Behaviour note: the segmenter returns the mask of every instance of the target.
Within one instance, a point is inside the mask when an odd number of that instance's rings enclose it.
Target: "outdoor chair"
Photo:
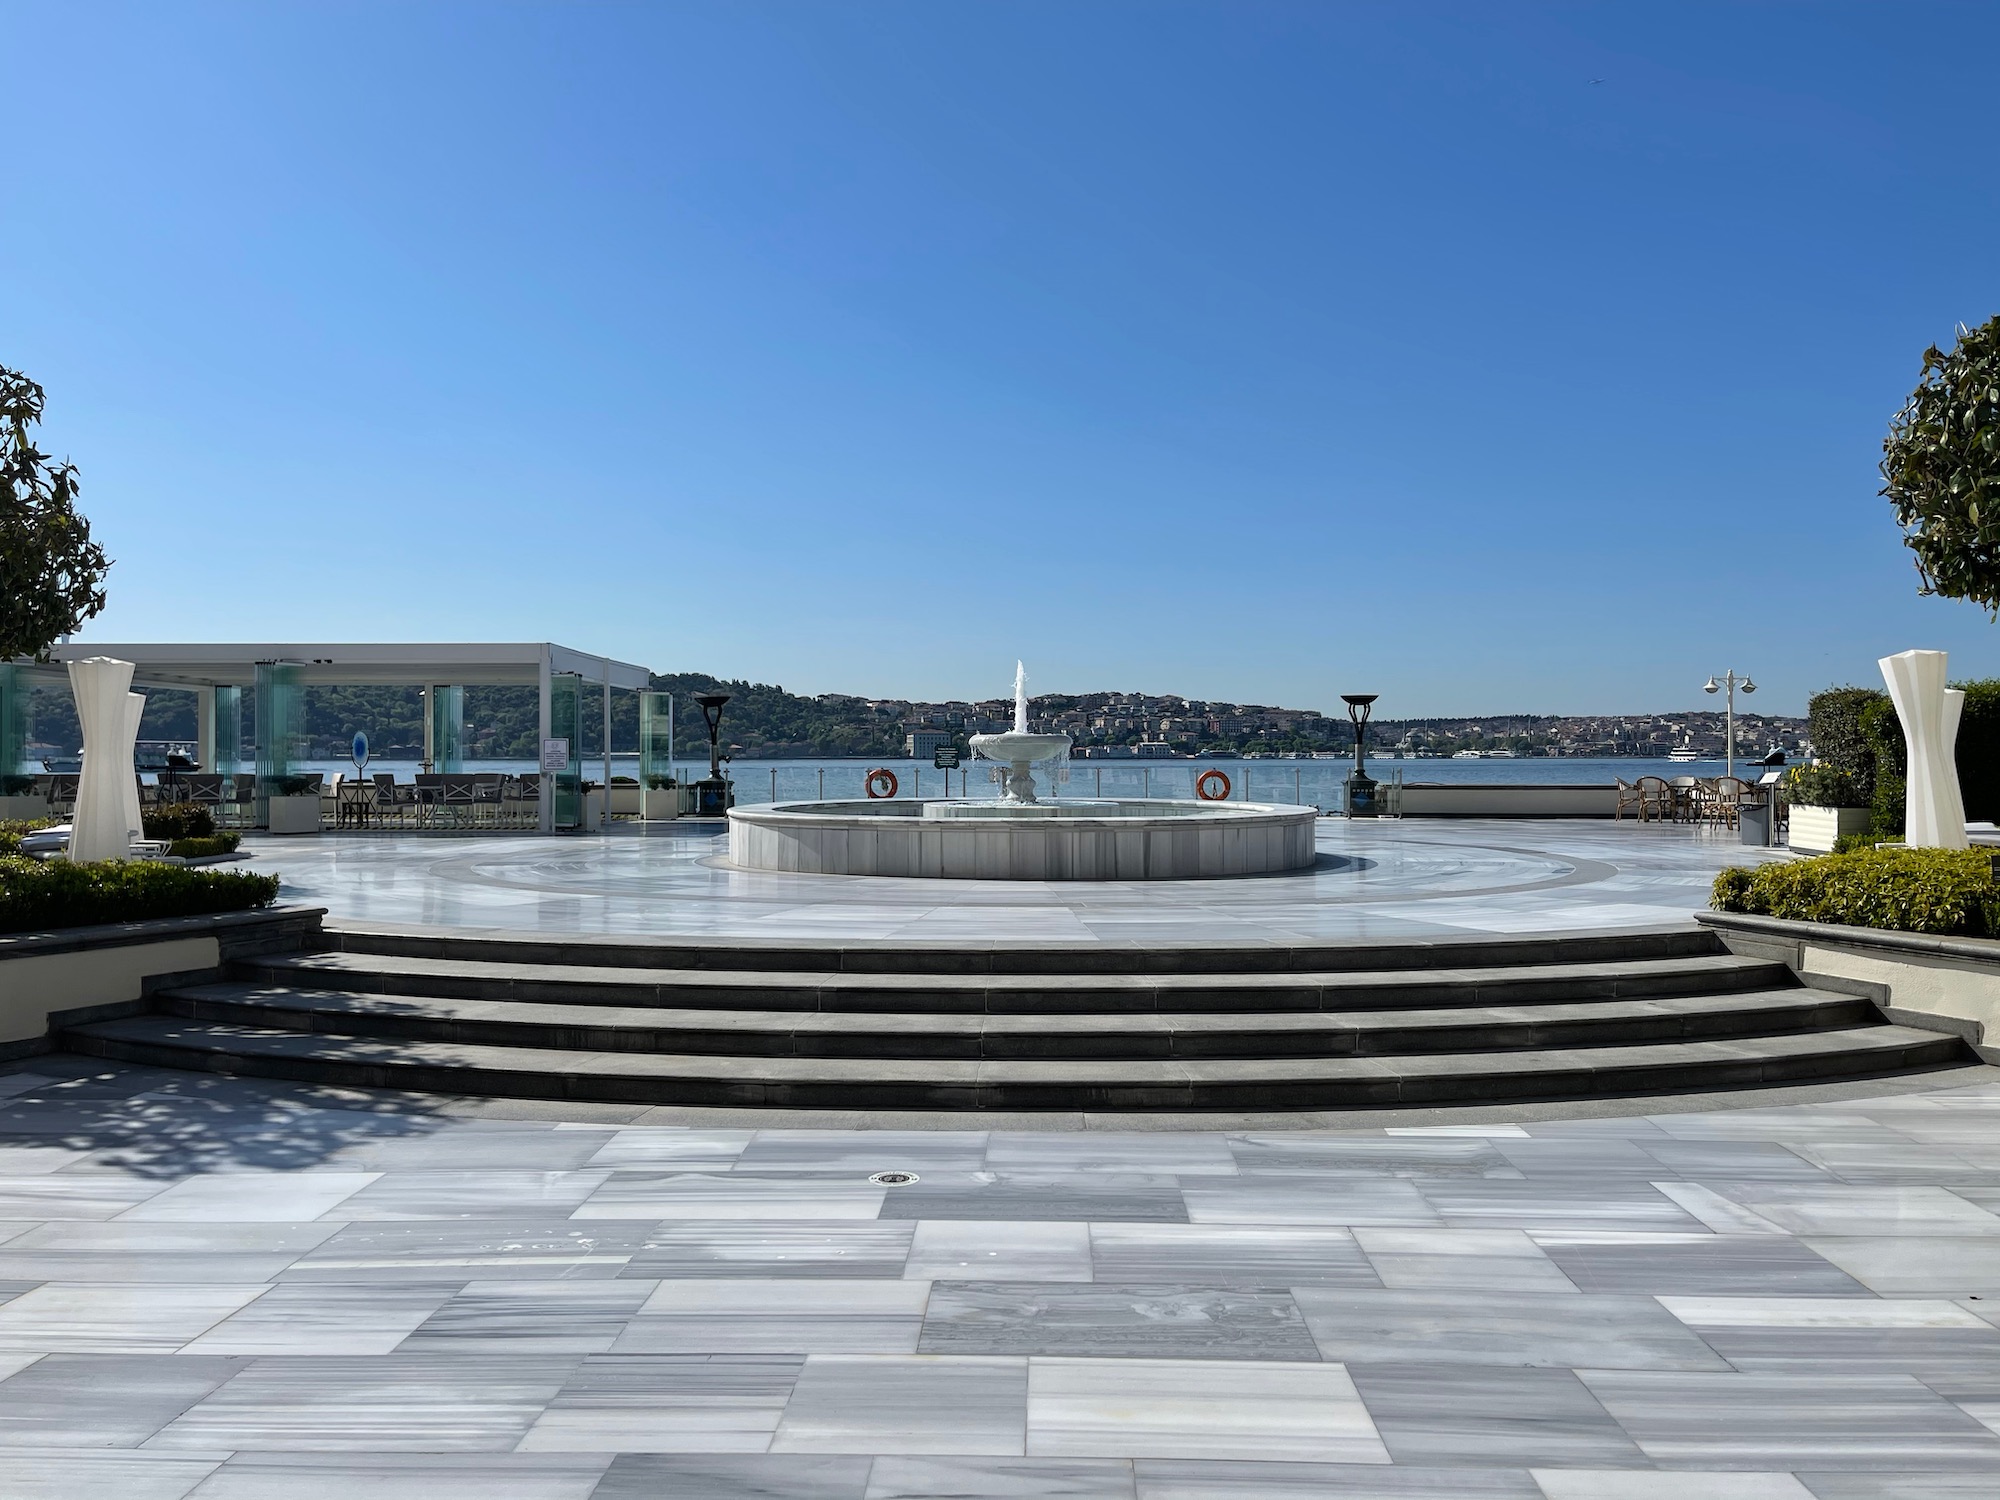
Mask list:
[[[430,827],[436,825],[445,800],[443,775],[420,773],[415,776],[412,791],[415,814],[419,826]]]
[[[1616,801],[1614,815],[1614,820],[1621,820],[1628,811],[1643,822],[1643,796],[1638,786],[1619,777],[1616,781]]]
[[[319,789],[321,801],[321,824],[338,826],[341,803],[341,793],[344,777],[344,773],[334,772],[329,780],[322,780]]]
[[[500,827],[503,808],[504,776],[500,773],[476,773],[472,779],[472,810],[474,821],[482,826]]]
[[[257,779],[254,773],[235,773],[228,777],[228,789],[221,806],[229,822],[235,827],[250,827],[255,825],[257,818]]]
[[[220,821],[220,813],[224,792],[223,788],[224,778],[218,774],[191,774],[180,777],[180,784],[185,794],[185,800],[206,808]]]
[[[80,777],[75,774],[56,774],[51,777],[48,795],[52,814],[68,817],[73,811],[77,796]]]
[[[474,813],[473,776],[455,773],[442,776],[444,794],[443,803],[448,816],[454,826],[471,821]]]
[[[540,773],[529,773],[507,778],[503,795],[504,814],[510,827],[539,828]]]
[[[374,808],[378,823],[385,823],[392,817],[398,826],[406,825],[415,808],[415,789],[411,785],[397,783],[393,773],[373,773],[372,781],[375,788]]]
[[[1710,812],[1712,820],[1732,828],[1737,826],[1740,811],[1752,789],[1744,780],[1731,776],[1716,778]]]
[[[1656,776],[1640,776],[1636,784],[1640,800],[1640,816],[1642,821],[1673,821],[1675,814],[1675,801],[1673,789],[1664,779]]]

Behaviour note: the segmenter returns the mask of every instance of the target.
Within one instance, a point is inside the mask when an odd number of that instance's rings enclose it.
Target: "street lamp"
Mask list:
[[[708,778],[696,784],[696,810],[700,816],[718,816],[725,815],[730,802],[728,785],[720,773],[719,728],[722,707],[732,698],[730,694],[709,692],[694,695],[695,701],[702,711],[707,728],[710,747],[710,770]]]
[[[1726,690],[1726,724],[1725,739],[1726,775],[1733,777],[1734,733],[1734,697],[1739,687],[1745,695],[1756,692],[1756,685],[1746,676],[1739,679],[1731,668],[1720,682],[1712,675],[1703,688],[1704,693],[1713,694]]]
[[[1355,731],[1354,768],[1343,784],[1343,800],[1345,813],[1349,818],[1361,816],[1376,817],[1375,780],[1365,772],[1365,729],[1378,694],[1341,694]]]

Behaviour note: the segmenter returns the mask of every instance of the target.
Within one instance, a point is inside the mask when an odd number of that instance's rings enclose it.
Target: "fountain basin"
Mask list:
[[[1051,801],[1025,806],[1000,802],[893,800],[790,803],[729,810],[730,861],[739,868],[797,873],[952,879],[1075,881],[1210,879],[1300,870],[1314,865],[1316,808],[1295,805],[1138,800]]]

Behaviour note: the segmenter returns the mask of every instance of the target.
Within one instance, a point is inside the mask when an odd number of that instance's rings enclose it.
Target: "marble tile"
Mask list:
[[[2000,1298],[2000,1238],[1939,1236],[1927,1237],[1893,1234],[1889,1236],[1812,1237],[1804,1241],[1815,1252],[1875,1292],[1888,1296]]]
[[[174,1355],[146,1357],[50,1354],[0,1383],[0,1476],[10,1471],[12,1450],[47,1448],[78,1450],[134,1448],[246,1368],[247,1360]]]
[[[653,1232],[654,1222],[581,1223],[565,1218],[538,1217],[509,1220],[382,1221],[347,1225],[315,1250],[296,1260],[283,1276],[284,1280],[370,1281],[382,1277],[404,1281],[419,1279],[460,1283],[479,1278],[617,1276]]]
[[[1665,1467],[1686,1468],[1797,1470],[1806,1467],[1890,1471],[1985,1468],[2000,1476],[2000,1438],[1909,1376],[1781,1375],[1587,1369],[1577,1373],[1650,1458]]]
[[[879,1216],[888,1190],[859,1178],[852,1180],[671,1173],[617,1170],[571,1215],[576,1219],[683,1219],[872,1220]]]
[[[661,1279],[736,1277],[897,1278],[903,1276],[917,1224],[910,1222],[810,1220],[796,1223],[761,1220],[673,1221],[662,1224],[631,1257],[621,1276]]]
[[[837,1353],[912,1354],[916,1352],[931,1284],[922,1281],[784,1279],[699,1279],[661,1282],[612,1347],[615,1353]]]
[[[914,1279],[967,1281],[1088,1282],[1093,1278],[1091,1226],[1078,1222],[945,1221],[918,1222],[903,1275]]]
[[[1708,1140],[1680,1140],[1667,1138],[1638,1141],[1638,1149],[1671,1172],[1705,1181],[1721,1180],[1829,1182],[1829,1173],[1820,1165],[1783,1144],[1764,1141]]]
[[[1793,1234],[1820,1236],[1906,1236],[1915,1237],[2000,1235],[2000,1218],[1937,1185],[1814,1185],[1729,1183],[1714,1185],[1729,1197]]]
[[[1522,1230],[1407,1229],[1361,1228],[1353,1232],[1384,1286],[1399,1289],[1432,1289],[1573,1292],[1578,1288]]]
[[[1226,1289],[1155,1284],[1125,1285],[1058,1283],[940,1281],[933,1286],[918,1349],[933,1354],[1041,1354],[1128,1358],[1178,1358],[1220,1360],[1316,1360],[1319,1353],[1289,1293],[1282,1290]]]
[[[1660,1161],[1647,1153],[1643,1146],[1623,1138],[1533,1137],[1526,1139],[1493,1141],[1493,1149],[1528,1180],[1581,1177],[1599,1179],[1623,1175],[1643,1179],[1663,1175]],[[1824,1174],[1812,1174],[1823,1180]]]
[[[975,1172],[986,1166],[987,1131],[806,1130],[760,1130],[734,1162],[735,1172],[824,1173],[859,1178],[887,1170],[913,1171],[920,1175],[936,1172]]]
[[[634,1127],[619,1130],[589,1158],[587,1165],[593,1168],[647,1168],[683,1171],[728,1171],[757,1132],[749,1129],[733,1130],[644,1127]]]
[[[1652,1370],[1719,1370],[1727,1367],[1709,1347],[1651,1298],[1503,1292],[1376,1291],[1299,1287],[1292,1293],[1322,1354],[1327,1360],[1390,1363],[1435,1360],[1464,1364]]]
[[[1030,1363],[1028,1397],[1028,1453],[1037,1456],[1164,1458],[1197,1457],[1388,1464],[1389,1457],[1345,1370],[1333,1365],[1240,1362],[1223,1364],[1187,1360],[1038,1358]]]
[[[1007,1358],[926,1356],[892,1357],[816,1354],[808,1359],[773,1439],[772,1452],[891,1453],[901,1455],[1022,1455],[1028,1392],[1027,1361]]]
[[[1429,1468],[1401,1465],[1142,1459],[1133,1462],[1139,1500],[1545,1500],[1526,1470],[1490,1468]]]
[[[591,1500],[740,1500],[864,1500],[871,1467],[870,1458],[808,1454],[759,1455],[709,1454],[680,1455],[622,1454],[615,1458]]]
[[[491,1353],[599,1354],[608,1352],[653,1292],[653,1283],[635,1280],[536,1281],[473,1281],[446,1301],[398,1347],[404,1353],[460,1354],[476,1359]]]
[[[1652,1473],[1582,1469],[1536,1469],[1533,1474],[1547,1500],[1689,1500],[1690,1495],[1705,1500],[1811,1500],[1810,1492],[1790,1474],[1760,1474],[1723,1471]]]
[[[77,1353],[169,1353],[194,1339],[265,1292],[266,1285],[185,1285],[49,1284],[0,1305],[0,1351],[25,1350]]]
[[[53,1172],[87,1158],[91,1153],[87,1150],[52,1144],[29,1144],[0,1144],[0,1178]]]
[[[1646,1468],[1651,1464],[1570,1369],[1504,1368],[1425,1361],[1408,1364],[1349,1363],[1348,1371],[1391,1456],[1397,1464]]]
[[[609,1177],[609,1170],[550,1171],[485,1169],[476,1171],[390,1171],[339,1204],[337,1218],[349,1221],[413,1219],[430,1220],[471,1217],[506,1218],[524,1215],[571,1213]]]
[[[490,1169],[560,1171],[584,1168],[619,1133],[614,1129],[557,1129],[547,1124],[506,1121],[457,1122],[435,1129],[357,1145],[341,1153],[340,1163],[348,1167],[406,1171],[436,1170],[467,1171]]]
[[[450,1284],[422,1281],[407,1283],[383,1279],[357,1284],[304,1281],[279,1284],[183,1347],[185,1354],[240,1355],[388,1355],[444,1303],[454,1290]]]
[[[1096,1223],[1089,1226],[1094,1279],[1110,1283],[1158,1282],[1223,1287],[1283,1287],[1311,1283],[1351,1286],[1379,1286],[1379,1279],[1355,1240],[1355,1233],[1344,1228],[1247,1225]]]
[[[1308,1224],[1345,1226],[1437,1224],[1440,1218],[1414,1182],[1399,1179],[1245,1176],[1233,1181],[1186,1185],[1184,1192],[1190,1221],[1202,1224]]]
[[[1257,1134],[1232,1134],[1226,1137],[1228,1147],[1242,1173],[1411,1177],[1488,1177],[1517,1178],[1523,1175],[1487,1138],[1420,1139],[1406,1136],[1374,1138],[1277,1132]]]
[[[81,1250],[16,1251],[0,1246],[0,1281],[30,1283],[60,1279],[72,1283],[172,1283],[177,1284],[222,1283],[248,1284],[267,1280],[281,1274],[298,1256],[293,1253],[264,1254],[157,1251],[103,1251]]]
[[[1950,1473],[1938,1472],[1915,1474],[1802,1471],[1797,1477],[1817,1500],[1990,1500],[1993,1486],[1991,1473]]]
[[[590,1500],[609,1462],[608,1455],[485,1454],[461,1452],[446,1454],[411,1453],[388,1455],[348,1452],[240,1453],[215,1472],[195,1493],[195,1500],[348,1500],[360,1495],[370,1500]]]
[[[319,1218],[377,1179],[380,1174],[367,1171],[215,1174],[188,1178],[126,1210],[120,1217],[123,1222],[156,1221],[300,1222]]]
[[[1514,1182],[1494,1180],[1425,1181],[1417,1185],[1444,1225],[1462,1228],[1512,1228],[1540,1232],[1586,1229],[1607,1230],[1700,1231],[1704,1226],[1648,1182],[1621,1178],[1568,1177]]]
[[[1673,1243],[1631,1244],[1581,1244],[1550,1237],[1537,1237],[1545,1252],[1578,1288],[1590,1292],[1688,1296],[1745,1294],[1866,1297],[1869,1290],[1801,1242],[1784,1236],[1719,1236]]]
[[[1653,1187],[1712,1232],[1727,1235],[1780,1235],[1790,1232],[1706,1186],[1691,1182],[1653,1182]]]
[[[916,1185],[896,1189],[882,1205],[882,1218],[925,1221],[968,1220],[1187,1222],[1189,1212],[1178,1179],[1166,1175],[1072,1172],[1048,1173],[1005,1171],[929,1175]]]
[[[182,1500],[218,1467],[223,1455],[171,1458],[144,1454],[53,1448],[34,1450],[7,1448],[0,1460],[9,1500],[139,1500]]]
[[[1789,1146],[1801,1159],[1848,1183],[1893,1182],[1904,1185],[1978,1180],[1995,1175],[1990,1165],[1981,1164],[1940,1145],[1922,1142],[1846,1142],[1838,1141],[1818,1142],[1794,1141]]]
[[[1691,1327],[1702,1328],[1959,1329],[2000,1332],[1970,1310],[1947,1300],[1799,1297],[1777,1294],[1729,1296],[1663,1296],[1658,1299],[1666,1309]]]
[[[585,1359],[519,1444],[522,1452],[765,1452],[803,1366],[803,1355],[599,1355]]]
[[[1198,1176],[1235,1175],[1239,1168],[1226,1140],[1219,1134],[1086,1132],[995,1132],[988,1139],[984,1166],[995,1171],[1055,1173],[1170,1174]]]
[[[1119,1460],[943,1457],[930,1458],[878,1457],[874,1463],[865,1500],[1134,1500],[1135,1490],[1131,1463]]]
[[[339,1356],[261,1358],[149,1440],[152,1449],[227,1449],[243,1451],[338,1450],[385,1453],[503,1452],[512,1450],[579,1363],[574,1356],[488,1355],[472,1361],[445,1356],[397,1354],[378,1357]]]
[[[297,1223],[269,1222],[254,1223],[152,1222],[117,1219],[109,1221],[62,1221],[35,1226],[5,1243],[4,1253],[59,1251],[78,1252],[245,1254],[289,1252],[287,1259],[315,1248],[339,1231],[339,1221]]]
[[[48,1221],[61,1220],[105,1220],[126,1212],[168,1188],[163,1181],[80,1174],[49,1173],[0,1176],[0,1220]]]

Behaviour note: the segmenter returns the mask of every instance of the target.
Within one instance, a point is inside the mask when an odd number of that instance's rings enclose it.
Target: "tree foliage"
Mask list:
[[[55,464],[33,444],[29,430],[42,419],[44,388],[21,374],[0,366],[0,661],[25,655],[45,659],[52,644],[104,609],[102,581],[110,563],[101,548],[91,540],[88,522],[76,511],[77,471],[71,463]]]
[[[1933,346],[1925,350],[1922,379],[1892,423],[1884,445],[1882,494],[1890,500],[1921,575],[1923,593],[1971,601],[2000,617],[2000,315],[1973,330],[1962,329],[1954,349],[1948,354]]]

